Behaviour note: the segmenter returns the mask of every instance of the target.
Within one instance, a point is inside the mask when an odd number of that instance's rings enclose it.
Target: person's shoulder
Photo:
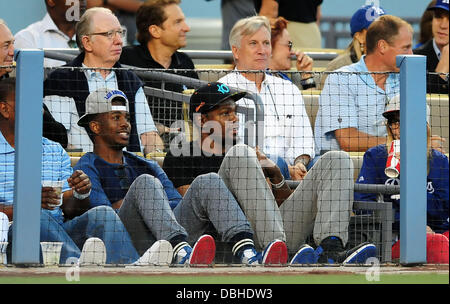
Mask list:
[[[192,59],[185,53],[184,52],[176,51],[174,54],[174,56],[178,57],[179,62],[180,60],[181,65],[186,66],[186,68],[194,68],[194,64]]]
[[[365,153],[365,154],[370,155],[374,155],[387,154],[386,146],[385,144],[382,144],[375,146],[368,149]]]
[[[122,54],[121,52],[120,62],[124,64],[128,64],[128,62],[133,62],[138,58],[143,56],[144,51],[141,45],[130,45],[122,48]]]
[[[64,157],[70,158],[68,154],[61,145],[60,143],[51,140],[45,137],[42,137],[43,153],[45,155],[60,155]]]
[[[439,151],[434,149],[431,149],[431,156],[434,158],[439,160],[443,160],[448,161],[448,157],[446,155]]]
[[[413,53],[417,55],[426,55],[431,51],[429,50],[433,50],[433,40],[430,40],[428,41],[417,48],[413,50]]]

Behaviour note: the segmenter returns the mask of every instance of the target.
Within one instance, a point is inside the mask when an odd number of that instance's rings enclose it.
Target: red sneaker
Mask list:
[[[207,266],[212,264],[214,260],[216,248],[214,238],[209,235],[202,235],[197,241],[193,248],[189,259],[188,264],[192,265],[201,266]]]
[[[263,257],[262,262],[263,265],[285,265],[287,262],[288,256],[287,247],[285,243],[283,241],[279,240],[274,240],[267,246],[263,253]]]

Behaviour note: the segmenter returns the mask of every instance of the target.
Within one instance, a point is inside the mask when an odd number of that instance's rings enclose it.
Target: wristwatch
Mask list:
[[[73,192],[73,196],[77,199],[79,200],[83,200],[89,197],[91,192],[91,188],[88,193],[84,194],[81,194],[74,190]]]
[[[301,80],[300,83],[302,85],[302,89],[305,89],[303,90],[310,88],[315,87],[315,84],[316,85],[313,77],[309,77],[311,78],[303,79]]]
[[[282,179],[280,183],[276,184],[274,184],[270,181],[271,184],[273,189],[280,189],[285,183],[286,182],[284,176],[282,176]]]

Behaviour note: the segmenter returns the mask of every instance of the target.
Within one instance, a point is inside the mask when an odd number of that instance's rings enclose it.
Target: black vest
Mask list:
[[[55,95],[67,97],[74,99],[79,117],[85,114],[85,102],[90,92],[87,79],[85,75],[84,70],[63,68],[65,69],[57,69],[50,73],[44,83],[44,96]],[[130,140],[126,151],[137,152],[142,152],[140,146],[139,135],[137,134],[135,108],[135,97],[138,90],[142,87],[143,83],[133,72],[125,70],[115,70],[118,85],[118,89],[124,92],[128,98],[131,128]],[[74,60],[63,66],[65,67],[82,67],[82,63],[84,59],[84,53],[80,53]],[[120,64],[116,63],[113,68],[121,68]]]

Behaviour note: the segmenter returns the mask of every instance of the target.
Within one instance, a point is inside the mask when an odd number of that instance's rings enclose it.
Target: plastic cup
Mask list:
[[[8,242],[0,242],[0,264],[7,264],[7,256],[6,252],[7,250]]]
[[[58,207],[62,205],[62,186],[63,188],[64,181],[42,181],[42,187],[52,187],[57,194],[58,195],[60,196],[60,200],[59,204],[48,204],[48,206],[53,207]]]
[[[40,242],[41,248],[42,249],[43,261],[44,265],[58,265],[60,260],[60,256],[61,250],[63,243],[61,242]]]
[[[400,140],[393,140],[391,144],[390,150],[388,154],[388,157],[385,170],[385,174],[389,177],[392,178],[396,178],[399,176],[400,172],[400,161],[396,156],[397,153],[400,153]]]

